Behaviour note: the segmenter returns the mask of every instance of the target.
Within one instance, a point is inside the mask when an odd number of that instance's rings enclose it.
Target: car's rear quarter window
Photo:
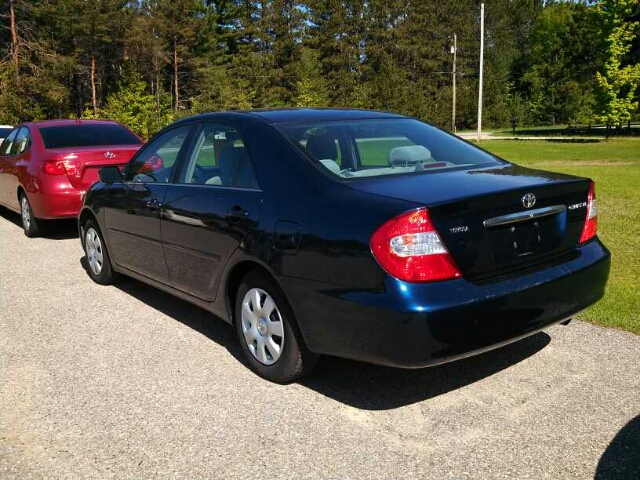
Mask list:
[[[138,145],[142,143],[135,135],[121,125],[113,124],[98,124],[84,125],[81,124],[77,125],[68,125],[44,127],[39,128],[42,138],[47,149],[78,147],[106,146],[113,145]]]

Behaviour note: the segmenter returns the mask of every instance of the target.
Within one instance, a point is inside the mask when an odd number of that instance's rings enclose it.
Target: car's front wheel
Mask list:
[[[237,292],[235,310],[235,324],[241,347],[251,369],[262,377],[277,383],[288,383],[306,374],[314,368],[319,357],[307,349],[299,332],[293,312],[280,289],[269,276],[259,271],[255,271],[248,274],[243,280]]]
[[[120,280],[120,275],[113,270],[105,243],[100,231],[96,224],[91,219],[85,223],[83,230],[84,233],[83,244],[86,256],[88,274],[97,284],[108,285],[115,283]]]
[[[20,194],[21,222],[25,235],[30,238],[37,237],[42,234],[42,228],[39,221],[35,218],[29,201],[25,193]]]

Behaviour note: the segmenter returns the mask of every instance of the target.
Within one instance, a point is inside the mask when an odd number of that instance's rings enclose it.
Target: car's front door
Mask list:
[[[10,153],[11,155],[5,158],[3,187],[5,194],[5,203],[11,208],[15,210],[21,208],[17,194],[21,180],[26,184],[22,187],[28,188],[32,186],[27,184],[33,177],[29,177],[32,173],[29,165],[31,157],[30,147],[32,142],[30,133],[28,128],[23,126],[20,129],[13,142]]]
[[[169,283],[168,271],[161,243],[160,221],[163,202],[179,159],[187,151],[193,125],[184,125],[167,131],[154,139],[137,154],[126,167],[124,183],[111,185],[109,195],[109,205],[105,210],[105,221],[110,250],[114,262],[120,266],[160,282]]]
[[[162,239],[171,282],[174,287],[206,301],[214,301],[221,271],[232,253],[256,223],[262,194],[257,181],[249,154],[238,130],[232,126],[221,123],[205,123],[195,134],[191,150],[185,159],[175,182],[169,188],[163,204]]]
[[[8,188],[8,182],[7,178],[12,167],[11,156],[11,149],[14,141],[20,129],[21,128],[15,128],[0,145],[0,203],[8,206],[10,201],[10,194]]]

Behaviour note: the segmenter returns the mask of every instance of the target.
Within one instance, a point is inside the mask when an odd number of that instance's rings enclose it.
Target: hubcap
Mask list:
[[[261,363],[267,365],[273,365],[280,357],[284,344],[284,328],[281,315],[272,297],[262,289],[254,288],[246,293],[242,302],[241,322],[245,341],[252,355]]]
[[[26,197],[24,195],[21,199],[21,216],[24,228],[27,230],[30,228],[31,218],[29,204]]]
[[[103,265],[103,251],[99,235],[94,228],[89,228],[86,233],[85,240],[85,245],[86,253],[90,268],[95,275],[100,275]]]

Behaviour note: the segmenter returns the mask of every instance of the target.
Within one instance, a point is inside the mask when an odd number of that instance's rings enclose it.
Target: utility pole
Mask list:
[[[481,140],[482,107],[483,83],[483,72],[484,50],[484,2],[481,5],[481,28],[480,51],[479,83],[478,108],[477,135],[477,141],[480,142]]]
[[[452,85],[453,89],[452,96],[452,132],[456,134],[456,72],[457,50],[457,35],[455,34],[453,35],[454,41],[452,49],[453,56]]]

